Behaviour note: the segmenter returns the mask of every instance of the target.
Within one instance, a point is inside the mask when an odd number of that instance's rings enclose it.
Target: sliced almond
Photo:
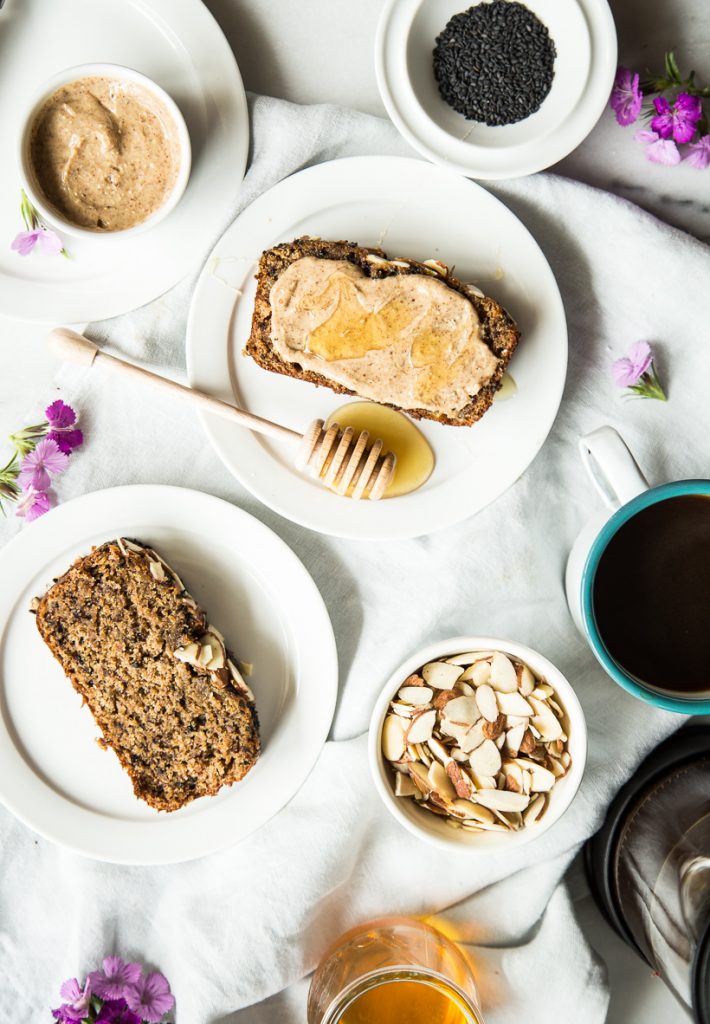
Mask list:
[[[402,686],[424,686],[425,684],[424,679],[415,672],[406,678]]]
[[[488,651],[482,651],[478,652],[468,652],[458,655],[453,656],[447,659],[447,663],[461,666],[469,666],[484,659],[492,657],[494,652]]]
[[[547,741],[551,741],[561,738],[563,730],[559,721],[547,703],[542,702],[531,696],[529,700],[534,710],[535,714],[531,723],[539,732],[543,740]]]
[[[489,661],[479,661],[469,667],[463,674],[461,678],[463,681],[470,682],[476,687],[488,683],[490,679],[491,671],[491,666]]]
[[[442,762],[445,767],[452,760],[451,756],[443,745],[433,737],[427,741],[427,745],[433,756]]]
[[[382,750],[386,759],[390,761],[400,761],[404,754],[406,749],[406,745],[404,727],[400,718],[395,715],[388,715],[383,723],[382,736]]]
[[[485,721],[483,727],[483,734],[486,739],[496,739],[505,731],[506,721],[506,716],[501,712],[495,722],[491,722]]]
[[[514,792],[523,792],[523,769],[519,764],[504,762],[502,766],[502,771],[506,780],[506,788],[514,788],[509,785],[511,779],[515,784]]]
[[[505,789],[511,791],[518,793],[522,793],[522,781],[519,783],[515,776],[511,775],[507,775],[505,782]]]
[[[439,723],[439,730],[442,735],[453,739],[460,743],[464,736],[466,736],[471,727],[465,725],[461,725],[451,722],[443,716]]]
[[[520,747],[520,753],[529,754],[535,749],[536,743],[535,739],[529,728],[525,730],[525,732]]]
[[[432,788],[429,782],[428,768],[421,764],[417,762],[408,765],[408,771],[411,778],[418,790],[425,796],[429,795]]]
[[[565,751],[560,758],[561,763],[565,769],[568,769],[571,763],[571,757],[569,752]]]
[[[406,733],[407,743],[411,744],[422,743],[427,741],[431,738],[436,721],[436,712],[432,709],[421,713],[415,716],[411,721]]]
[[[533,716],[533,707],[517,690],[514,692],[497,693],[497,701],[499,709],[503,714],[520,717]]]
[[[464,774],[460,766],[454,761],[450,759],[445,769],[454,787],[456,794],[459,798],[469,798],[473,792],[473,786],[469,777]]]
[[[425,681],[430,686],[436,689],[450,689],[462,673],[461,667],[444,662],[431,662],[422,668],[422,675]]]
[[[536,699],[545,700],[553,696],[554,696],[554,689],[548,684],[541,681],[536,684],[535,689],[532,694]]]
[[[450,801],[454,799],[456,795],[454,785],[446,771],[438,761],[434,761],[431,765],[428,771],[428,780],[431,787],[442,800],[446,801]]]
[[[390,710],[399,716],[405,718],[412,718],[416,711],[414,706],[395,701],[392,701],[390,705]]]
[[[200,651],[198,644],[193,642],[184,647],[178,648],[173,652],[175,658],[185,663],[192,664],[196,664]]]
[[[517,672],[517,681],[518,689],[524,697],[529,696],[535,688],[536,684],[535,677],[527,665],[519,665]]]
[[[553,787],[557,777],[549,770],[541,765],[536,765],[531,772],[532,779],[531,784],[531,792],[549,792]]]
[[[539,820],[545,808],[546,800],[544,794],[540,794],[531,801],[528,807],[523,813],[523,821],[525,826],[529,826]]]
[[[395,777],[395,795],[399,797],[408,797],[413,796],[418,791],[410,776],[401,773],[397,773]]]
[[[475,773],[480,775],[495,776],[501,767],[501,760],[500,753],[494,742],[490,740],[486,740],[476,749],[472,753],[469,760],[472,769]]]
[[[528,807],[530,800],[527,796],[506,790],[499,790],[482,790],[477,792],[475,796],[475,801],[485,807],[503,812],[519,811],[523,811]]]
[[[516,670],[511,660],[504,654],[496,652],[491,660],[490,684],[494,689],[500,693],[512,693],[517,691],[518,683]]]
[[[433,690],[425,686],[404,686],[398,691],[398,699],[406,704],[415,705],[426,705],[433,699]]]
[[[557,779],[562,777],[566,774],[566,770],[559,759],[551,758],[549,762],[549,769],[555,777]]]
[[[460,694],[455,690],[450,689],[446,690],[438,690],[435,697],[434,697],[432,702],[435,709],[439,710],[443,709],[448,702],[457,698]]]
[[[470,726],[476,723],[481,716],[476,699],[468,696],[461,696],[447,702],[442,711],[443,716],[450,721],[456,724]]]
[[[552,697],[548,697],[548,701],[547,702],[555,715],[561,720],[564,716],[564,712],[562,708]]]
[[[476,724],[468,729],[460,739],[459,744],[461,749],[464,753],[469,754],[482,744],[486,738],[483,731],[486,723],[485,719],[480,719]]]
[[[474,820],[478,822],[492,823],[495,819],[493,812],[482,806],[474,803],[469,800],[457,799],[452,802],[451,809],[457,813],[457,815],[468,820]]]
[[[469,768],[468,774],[469,774],[473,782],[476,791],[497,789],[496,779],[493,777],[485,775],[480,775],[473,770]]]
[[[454,747],[451,751],[451,757],[455,760],[460,763],[464,763],[468,762],[469,758],[468,754],[463,751],[458,747]]]
[[[506,734],[506,747],[511,753],[518,754],[526,729],[525,725],[518,725],[513,728],[508,730]]]
[[[151,561],[149,564],[149,570],[154,579],[160,582],[166,578],[165,570],[160,562]]]
[[[475,696],[475,687],[471,686],[466,682],[459,679],[456,684],[457,689],[460,690],[463,695],[470,696]]]
[[[494,690],[487,684],[483,684],[477,688],[475,699],[479,710],[484,718],[490,722],[494,722],[498,719],[499,709]]]

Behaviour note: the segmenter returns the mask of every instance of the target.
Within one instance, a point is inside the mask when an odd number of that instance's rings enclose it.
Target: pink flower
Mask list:
[[[656,97],[653,102],[657,113],[650,123],[651,129],[657,133],[661,139],[667,140],[672,138],[676,143],[689,143],[696,131],[697,124],[702,115],[702,107],[700,97],[682,93],[677,98],[672,107],[666,97]]]
[[[76,429],[77,416],[72,407],[59,399],[49,405],[45,411],[49,427],[48,438],[55,441],[61,451],[68,455],[75,448],[79,447],[83,442],[82,430]]]
[[[172,1008],[175,1002],[168,981],[162,974],[155,972],[141,978],[131,987],[126,990],[125,997],[129,1007],[143,1019],[149,1022],[158,1022],[166,1012]]]
[[[120,957],[110,956],[103,959],[103,971],[92,972],[89,976],[93,992],[101,998],[109,1000],[118,1000],[124,998],[126,989],[136,983],[141,977],[141,966],[136,963],[125,963]]]
[[[660,138],[656,131],[640,130],[634,136],[636,141],[647,144],[646,157],[652,162],[668,166],[677,165],[682,158],[674,141]]]
[[[52,1012],[55,1019],[64,1022],[79,1022],[89,1015],[91,1000],[91,983],[87,978],[83,991],[77,979],[73,978],[64,982],[60,989],[60,994],[65,1001],[62,1006]]]
[[[705,169],[710,162],[710,134],[706,134],[698,139],[696,142],[690,144],[689,149],[690,151],[685,158],[685,162],[698,169]]]
[[[628,357],[623,357],[615,361],[612,367],[612,373],[616,384],[620,387],[627,387],[637,384],[643,375],[647,372],[653,361],[650,345],[643,340],[634,344],[631,349]]]
[[[46,255],[59,255],[63,249],[62,239],[53,231],[42,227],[38,227],[26,231],[20,232],[11,243],[11,249],[17,252],[22,256],[28,256],[34,249],[39,244],[39,249]]]
[[[643,94],[639,89],[639,75],[632,73],[628,68],[618,67],[614,85],[610,99],[610,105],[614,112],[618,123],[623,126],[627,126],[635,122],[639,115],[643,100]]]
[[[23,518],[29,523],[49,511],[51,504],[49,496],[45,491],[38,491],[31,487],[18,499],[15,507],[16,515]]]
[[[47,491],[50,485],[50,474],[62,473],[66,468],[68,461],[68,456],[60,450],[56,442],[50,439],[44,439],[39,442],[33,451],[24,456],[18,476],[20,486],[24,489],[33,488],[37,491]]]

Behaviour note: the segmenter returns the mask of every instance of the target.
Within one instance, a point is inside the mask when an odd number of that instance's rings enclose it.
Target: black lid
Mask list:
[[[691,970],[692,984],[692,1000],[694,1016],[697,1024],[710,1024],[710,918],[706,924],[705,929],[698,942]]]
[[[602,914],[614,930],[645,959],[618,909],[613,882],[618,839],[631,807],[636,804],[641,794],[661,776],[682,763],[710,754],[710,722],[691,721],[652,751],[627,783],[621,788],[609,807],[602,827],[584,846],[584,861],[590,890]],[[694,1001],[697,1024],[710,1024],[710,921],[698,946],[694,961]]]

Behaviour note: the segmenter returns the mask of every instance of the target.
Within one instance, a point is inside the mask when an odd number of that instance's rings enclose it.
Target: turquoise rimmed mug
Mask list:
[[[623,668],[608,652],[596,625],[593,602],[594,579],[600,560],[609,542],[621,527],[643,509],[670,498],[688,495],[710,495],[710,480],[683,480],[651,487],[618,432],[609,426],[604,426],[579,439],[580,455],[594,485],[604,502],[605,508],[589,522],[577,538],[568,559],[565,582],[568,606],[576,626],[585,637],[597,658],[609,676],[630,694],[656,707],[689,715],[710,713],[710,677],[707,695],[683,697],[663,693],[645,685]]]

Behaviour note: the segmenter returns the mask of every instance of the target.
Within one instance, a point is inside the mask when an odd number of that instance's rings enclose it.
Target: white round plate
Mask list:
[[[453,267],[458,278],[477,285],[507,308],[520,325],[522,339],[509,367],[519,389],[512,399],[498,402],[474,427],[449,427],[423,420],[419,425],[434,450],[437,465],[428,482],[413,494],[377,502],[357,502],[334,494],[294,468],[292,447],[247,432],[212,414],[201,414],[208,436],[229,470],[259,499],[289,519],[324,533],[353,538],[385,539],[424,535],[462,520],[494,500],[522,474],[544,442],[559,407],[566,373],[567,333],[560,293],[545,257],[522,223],[490,193],[472,182],[420,160],[391,157],[353,157],[315,166],[285,179],[250,205],[222,237],[199,280],[188,319],[187,366],[191,385],[300,431],[316,418],[324,418],[351,398],[258,368],[242,351],[250,332],[257,262],[262,250],[306,234],[382,246],[391,257],[438,258]]]
[[[63,0],[58,4],[39,0],[7,0],[0,14],[0,227],[0,313],[5,316],[48,322],[82,322],[110,317],[138,307],[158,297],[186,275],[222,229],[234,206],[247,161],[249,129],[245,94],[234,56],[215,19],[200,0]],[[10,242],[23,227],[20,216],[21,173],[14,158],[22,122],[33,95],[47,78],[66,67],[97,62],[123,64],[150,76],[172,96],[186,118],[194,157],[187,189],[176,209],[161,223],[133,237],[64,238],[72,260],[33,253],[25,258],[10,250]]]
[[[471,3],[459,0],[388,0],[380,17],[375,46],[375,66],[381,97],[392,120],[405,139],[428,159],[468,176],[485,179],[509,178],[537,172],[561,160],[589,134],[607,105],[617,65],[617,39],[614,21],[607,0],[525,0],[525,4],[547,26],[556,46],[555,74],[551,90],[538,111],[515,125],[492,127],[465,119],[441,99],[433,72],[432,57],[435,40],[452,16],[467,9]]]
[[[309,774],[325,741],[333,715],[337,689],[337,656],[329,617],[316,586],[294,553],[263,524],[233,505],[204,493],[174,487],[137,485],[99,491],[68,502],[23,530],[0,554],[0,800],[31,829],[53,841],[97,859],[130,864],[162,864],[188,860],[230,846],[255,831],[291,799]],[[120,535],[141,539],[155,546],[182,578],[209,618],[243,660],[253,663],[252,686],[260,719],[263,750],[258,763],[241,782],[169,814],[157,812],[137,798],[114,753],[98,747],[99,729],[37,632],[29,606],[76,558],[100,543]]]

